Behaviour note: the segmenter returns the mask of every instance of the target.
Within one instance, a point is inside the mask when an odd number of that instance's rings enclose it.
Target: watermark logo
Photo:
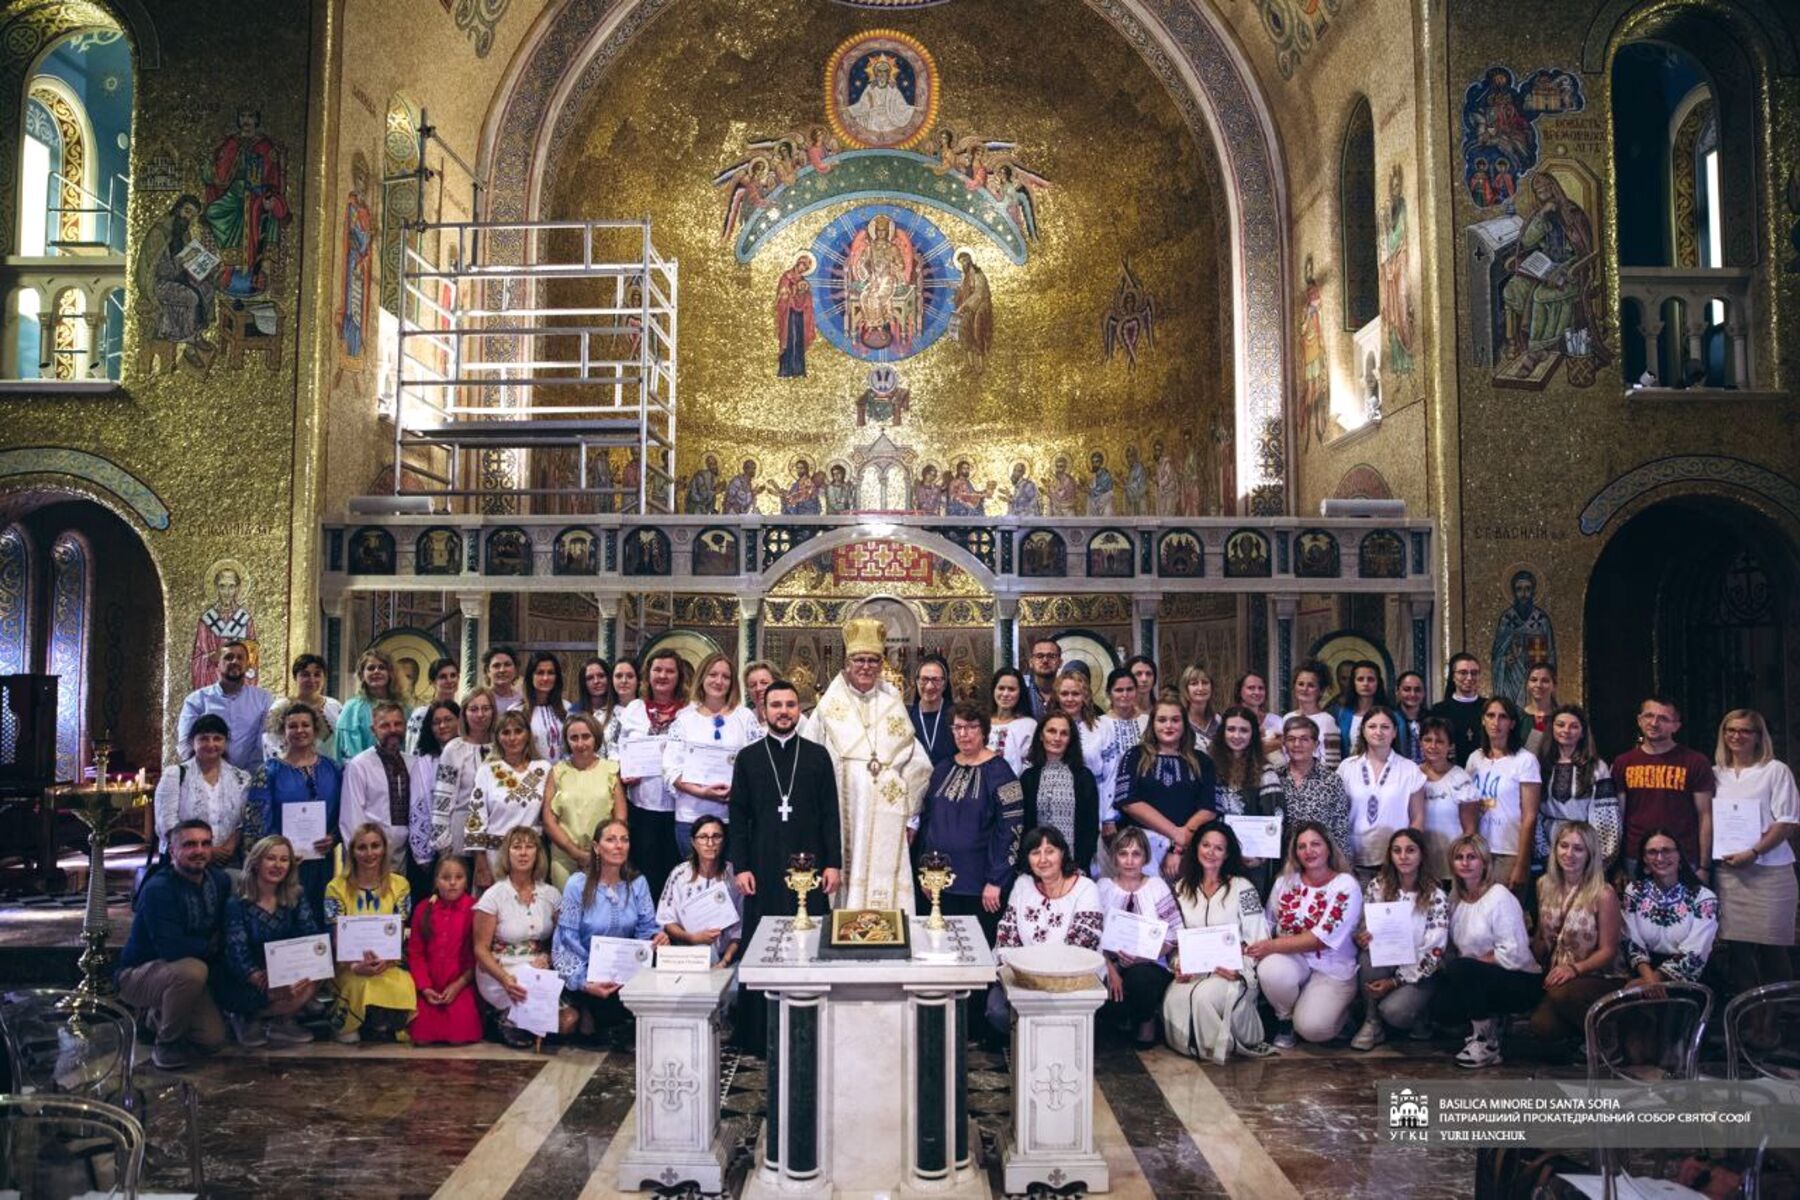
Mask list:
[[[1428,1130],[1430,1122],[1430,1098],[1428,1093],[1407,1086],[1391,1094],[1388,1109],[1388,1127],[1390,1140],[1405,1140],[1405,1134]]]

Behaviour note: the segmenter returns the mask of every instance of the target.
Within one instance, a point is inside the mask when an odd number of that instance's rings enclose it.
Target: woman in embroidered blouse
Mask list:
[[[1082,874],[1059,830],[1041,825],[1024,834],[1020,856],[1028,873],[1022,873],[1012,887],[996,938],[996,947],[1005,948],[1056,941],[1098,951],[1103,918],[1096,883]]]
[[[466,826],[465,845],[476,854],[476,877],[479,888],[488,887],[505,869],[500,847],[506,834],[517,827],[541,830],[543,809],[554,801],[554,783],[549,762],[531,756],[532,736],[525,714],[516,710],[502,714],[496,728],[497,752],[484,760],[478,769]]]
[[[1754,987],[1794,978],[1790,953],[1795,940],[1797,893],[1791,837],[1800,818],[1800,799],[1790,767],[1774,757],[1765,719],[1754,710],[1740,709],[1727,713],[1720,726],[1716,747],[1715,791],[1712,803],[1716,847],[1721,814],[1730,806],[1753,814],[1759,836],[1748,846],[1717,856],[1718,865],[1712,877],[1720,898],[1720,939],[1724,942],[1725,968],[1733,991],[1739,994]]]
[[[1530,863],[1541,794],[1541,774],[1538,760],[1524,751],[1520,712],[1511,699],[1491,696],[1482,706],[1479,748],[1469,756],[1466,767],[1476,786],[1478,803],[1463,810],[1464,833],[1480,833],[1493,856],[1496,880],[1522,897],[1530,878]]]
[[[1361,724],[1371,710],[1379,706],[1392,714],[1392,707],[1382,683],[1380,665],[1370,660],[1359,660],[1352,665],[1352,689],[1350,697],[1336,709],[1335,715],[1338,725],[1341,745],[1347,751],[1359,744]]]
[[[512,971],[523,965],[545,970],[551,967],[551,941],[563,900],[562,895],[547,883],[549,857],[537,832],[522,825],[507,832],[502,847],[506,875],[485,891],[474,908],[473,941],[478,971],[476,982],[481,997],[497,1013],[500,1040],[516,1048],[531,1044],[535,1036],[513,1026],[508,1016],[513,1003],[527,996]],[[559,1032],[566,1034],[574,1029],[577,1017],[573,1008],[559,1010]]]
[[[412,709],[408,716],[405,734],[404,748],[407,753],[417,753],[418,743],[424,732],[433,704],[443,702],[455,702],[460,689],[461,673],[459,664],[453,659],[441,656],[432,662],[429,673],[433,691],[429,701]]]
[[[302,894],[291,842],[276,834],[257,840],[246,854],[243,872],[225,906],[224,968],[213,976],[213,992],[241,1045],[252,1048],[272,1042],[282,1045],[311,1043],[314,1035],[293,1020],[317,995],[318,983],[311,979],[277,989],[269,986],[263,948],[268,942],[319,934],[321,929],[317,918]]]
[[[1120,829],[1109,851],[1112,871],[1097,884],[1103,913],[1115,909],[1167,922],[1168,926],[1160,952],[1154,958],[1140,958],[1120,951],[1105,951],[1109,1005],[1117,1008],[1134,1033],[1138,1048],[1148,1048],[1157,1044],[1156,1017],[1172,978],[1167,964],[1175,945],[1181,916],[1170,888],[1162,878],[1144,873],[1150,858],[1149,843],[1141,828]]]
[[[1139,745],[1132,748],[1121,761],[1114,800],[1121,824],[1139,827],[1146,832],[1152,871],[1172,877],[1179,873],[1181,858],[1187,854],[1194,832],[1217,815],[1213,767],[1210,757],[1195,749],[1195,740],[1183,706],[1171,698],[1157,701]]]
[[[1021,828],[1029,830],[1044,825],[1055,828],[1072,848],[1077,863],[1092,863],[1100,834],[1098,786],[1092,772],[1086,767],[1077,723],[1062,712],[1052,712],[1036,727],[1027,765],[1020,782],[1023,796]]]
[[[438,816],[436,786],[444,748],[459,735],[462,727],[461,708],[454,699],[435,699],[423,707],[421,724],[414,747],[410,775],[412,780],[408,826],[409,860],[409,883],[417,895],[429,896],[434,890],[434,865],[439,853],[436,845]]]
[[[304,704],[318,715],[317,751],[327,757],[335,757],[335,728],[340,718],[343,705],[337,700],[326,695],[327,664],[320,655],[305,653],[295,658],[289,671],[294,690],[290,701]],[[279,757],[285,748],[285,734],[278,715],[286,706],[278,703],[272,706],[265,725],[264,742],[264,759]]]
[[[1324,691],[1328,685],[1329,673],[1324,665],[1315,661],[1308,661],[1295,668],[1290,689],[1296,708],[1284,716],[1283,737],[1285,749],[1287,723],[1296,717],[1303,717],[1315,726],[1314,754],[1329,773],[1335,770],[1343,755],[1343,741],[1335,716],[1322,707]]]
[[[1364,887],[1365,922],[1369,903],[1409,902],[1415,960],[1395,966],[1373,967],[1368,948],[1373,939],[1366,926],[1355,933],[1359,954],[1359,976],[1366,1005],[1365,1020],[1350,1044],[1353,1049],[1365,1052],[1386,1039],[1388,1027],[1410,1032],[1417,1041],[1430,1037],[1430,1025],[1425,1016],[1448,939],[1449,908],[1444,891],[1422,870],[1425,857],[1425,835],[1414,826],[1397,830],[1391,835],[1380,870]]]
[[[1208,753],[1220,729],[1221,717],[1214,703],[1214,686],[1210,673],[1197,663],[1186,667],[1180,676],[1177,694],[1192,732],[1195,748],[1203,754]],[[1146,711],[1157,698],[1149,695],[1139,696],[1139,708]]]
[[[675,831],[677,800],[661,772],[636,778],[620,772],[627,793],[630,840],[635,857],[634,868],[643,872],[654,894],[659,894],[679,857]],[[621,760],[625,742],[662,737],[665,755],[674,724],[684,706],[680,691],[683,665],[678,652],[666,647],[653,652],[644,665],[645,686],[643,698],[633,699],[621,713],[618,735],[609,742],[611,756]],[[615,665],[615,683],[624,664]]]
[[[168,833],[182,821],[197,818],[207,821],[214,831],[213,866],[230,866],[239,856],[248,793],[252,782],[249,773],[225,760],[230,730],[223,717],[208,713],[196,719],[189,732],[187,761],[165,765],[154,793],[155,828],[166,853]]]
[[[1025,694],[1023,674],[1015,668],[1006,667],[996,671],[992,681],[990,695],[993,710],[987,747],[1000,753],[1017,775],[1023,776],[1038,723],[1028,709],[1022,714],[1017,710]]]
[[[1586,1012],[1591,1003],[1620,986],[1624,962],[1621,952],[1622,918],[1617,895],[1605,879],[1596,830],[1583,821],[1564,821],[1555,826],[1552,859],[1537,883],[1537,925],[1532,949],[1545,969],[1544,994],[1531,1015],[1533,1036],[1546,1040],[1580,1037]]]
[[[696,821],[693,828],[691,854],[672,873],[658,901],[656,916],[671,944],[711,945],[715,964],[722,968],[731,968],[741,951],[743,898],[731,866],[724,856],[726,823],[709,813]],[[680,921],[681,908],[692,898],[711,888],[723,889],[739,918],[728,926],[689,930]]]
[[[1463,806],[1474,806],[1478,799],[1474,782],[1463,768],[1451,761],[1455,732],[1451,723],[1440,717],[1427,717],[1420,724],[1419,742],[1421,755],[1419,766],[1425,778],[1423,831],[1426,838],[1426,873],[1447,887],[1452,877],[1448,854],[1449,845],[1463,835]]]
[[[634,938],[658,946],[668,944],[669,938],[659,927],[647,880],[630,863],[631,841],[628,823],[610,819],[598,828],[584,870],[571,876],[564,889],[553,949],[554,967],[563,978],[565,991],[592,1015],[596,1025],[624,1020],[627,1012],[617,998],[619,983],[590,983],[587,979],[591,937],[600,936]]]
[[[1562,821],[1582,821],[1592,826],[1599,839],[1602,871],[1609,871],[1618,863],[1622,833],[1620,805],[1607,764],[1598,756],[1585,710],[1576,704],[1557,707],[1548,719],[1548,731],[1537,751],[1542,788],[1533,851],[1533,869],[1544,869],[1550,858],[1551,831]]]
[[[376,960],[372,951],[365,951],[363,962],[338,962],[334,986],[336,997],[331,1017],[336,1042],[356,1044],[367,1032],[400,1038],[416,1007],[416,990],[408,968],[399,960]],[[326,888],[325,922],[334,927],[340,916],[396,916],[403,928],[411,910],[411,894],[405,877],[388,871],[389,849],[385,827],[371,822],[354,829],[342,874],[337,875]]]
[[[986,747],[988,720],[985,708],[965,700],[952,706],[950,724],[956,753],[934,767],[923,796],[913,848],[917,856],[940,852],[949,858],[955,880],[940,898],[943,912],[950,916],[976,916],[991,945],[1007,889],[1012,884],[1023,811],[1023,790],[1003,757]],[[920,889],[920,912],[929,912],[929,900]]]
[[[1138,739],[1135,724],[1124,723],[1100,716],[1092,700],[1091,682],[1085,672],[1075,669],[1066,668],[1057,675],[1054,687],[1058,709],[1071,721],[1077,735],[1082,760],[1096,780],[1099,802],[1100,831],[1102,839],[1109,839],[1115,830],[1114,785],[1119,762],[1124,752],[1119,738],[1129,726],[1131,743]],[[1081,862],[1084,870],[1097,858]]]
[[[1669,980],[1697,982],[1705,968],[1719,930],[1719,905],[1715,893],[1701,884],[1692,869],[1682,858],[1676,838],[1660,827],[1647,832],[1638,849],[1638,877],[1626,885],[1622,904],[1628,962],[1636,982],[1654,986]]]
[[[1301,822],[1315,822],[1324,827],[1339,857],[1347,859],[1352,843],[1348,797],[1334,769],[1327,769],[1316,755],[1317,724],[1305,715],[1293,715],[1284,721],[1282,740],[1287,764],[1277,775],[1282,794],[1284,857],[1290,856],[1294,833]]]
[[[563,752],[563,727],[569,711],[566,701],[560,660],[547,650],[532,654],[527,671],[524,708],[533,737],[532,756],[553,763],[559,761]]]
[[[1220,736],[1212,745],[1211,756],[1215,771],[1215,808],[1219,815],[1276,816],[1283,812],[1283,794],[1277,773],[1266,758],[1257,714],[1247,706],[1233,705],[1222,714]],[[1259,896],[1265,892],[1273,874],[1273,864],[1246,858],[1241,863],[1244,874],[1257,886]]]
[[[1326,828],[1317,821],[1303,820],[1296,826],[1281,878],[1275,883],[1270,908],[1274,915],[1269,937],[1245,946],[1244,957],[1256,963],[1260,985],[1278,1020],[1272,1043],[1277,1049],[1293,1048],[1296,1037],[1312,1042],[1326,1042],[1338,1037],[1356,991],[1357,947],[1353,937],[1362,911],[1362,893]]]
[[[481,763],[492,752],[497,711],[493,693],[484,686],[470,692],[463,700],[461,732],[441,747],[432,800],[432,848],[434,854],[452,853],[464,856],[469,810]]]
[[[1368,882],[1388,859],[1389,841],[1398,829],[1419,827],[1424,819],[1425,776],[1412,761],[1393,751],[1398,727],[1391,709],[1377,704],[1360,713],[1354,755],[1341,762],[1336,772],[1348,798],[1352,840],[1352,861],[1359,879]]]
[[[337,840],[341,770],[338,764],[318,751],[315,737],[319,719],[315,710],[297,701],[287,704],[282,723],[286,748],[283,757],[268,759],[252,782],[246,805],[247,821],[263,834],[284,834],[283,820],[287,804],[317,802],[325,803],[325,833],[296,866],[300,886],[315,915],[323,912],[325,890],[333,874],[332,856]]]
[[[357,673],[359,683],[357,693],[344,703],[336,728],[336,756],[339,763],[347,763],[357,754],[375,745],[372,724],[372,706],[379,701],[394,700],[394,665],[387,654],[375,650],[364,651],[358,662]]]
[[[1258,1008],[1259,992],[1255,960],[1246,957],[1241,970],[1219,967],[1203,976],[1184,972],[1178,952],[1169,957],[1174,979],[1163,997],[1164,1038],[1172,1050],[1223,1064],[1232,1050],[1256,1056],[1271,1054]],[[1236,925],[1240,945],[1246,946],[1269,939],[1269,926],[1258,890],[1245,871],[1235,832],[1222,820],[1204,826],[1196,837],[1194,854],[1185,859],[1173,892],[1183,928]]]
[[[678,856],[685,857],[691,852],[691,829],[700,816],[709,815],[728,820],[731,785],[694,783],[686,775],[690,757],[719,750],[734,754],[763,735],[752,708],[740,704],[739,687],[731,657],[715,651],[704,659],[695,674],[688,706],[677,713],[664,754],[664,779],[675,795],[675,841]]]
[[[1481,836],[1467,833],[1452,843],[1449,852],[1454,881],[1451,898],[1451,942],[1457,955],[1442,968],[1431,1006],[1432,1018],[1442,1026],[1470,1022],[1471,1033],[1456,1057],[1457,1065],[1473,1069],[1501,1064],[1502,1017],[1534,1008],[1542,994],[1542,970],[1532,951],[1522,908],[1514,893],[1495,877],[1493,856]]]
[[[563,729],[567,754],[552,769],[550,800],[542,810],[544,832],[550,847],[550,883],[559,890],[587,858],[591,835],[585,833],[609,818],[625,819],[627,810],[617,764],[598,755],[602,738],[598,719],[588,712],[571,713]]]

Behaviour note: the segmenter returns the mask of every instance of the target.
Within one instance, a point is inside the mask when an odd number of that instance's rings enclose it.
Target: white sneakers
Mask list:
[[[1379,1016],[1371,1015],[1361,1026],[1351,1040],[1350,1045],[1353,1050],[1366,1051],[1387,1040],[1386,1028]]]
[[[1472,1030],[1471,1035],[1463,1048],[1456,1056],[1456,1063],[1464,1068],[1476,1069],[1499,1065],[1503,1062],[1500,1047],[1500,1022],[1495,1018],[1471,1021]]]

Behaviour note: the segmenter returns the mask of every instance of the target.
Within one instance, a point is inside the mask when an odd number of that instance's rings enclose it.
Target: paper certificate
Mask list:
[[[1371,939],[1368,949],[1373,967],[1395,967],[1418,964],[1420,956],[1414,937],[1412,916],[1413,902],[1409,901],[1371,902],[1364,906],[1363,917]]]
[[[327,935],[320,934],[273,941],[264,944],[266,972],[270,989],[286,987],[308,980],[330,980],[335,971]]]
[[[1179,968],[1182,974],[1195,976],[1211,974],[1217,968],[1222,967],[1235,971],[1243,971],[1242,946],[1237,925],[1217,925],[1181,929],[1178,933]]]
[[[586,977],[587,983],[620,984],[628,982],[642,969],[651,964],[652,948],[650,942],[629,938],[595,936],[590,939],[590,952]]]
[[[645,737],[627,739],[622,745],[620,761],[620,776],[625,779],[642,779],[659,777],[662,772],[664,749],[667,737]]]
[[[722,884],[707,887],[683,900],[677,907],[677,920],[688,933],[696,933],[708,930],[724,930],[738,923],[739,917],[726,888]]]
[[[397,914],[364,916],[340,916],[337,920],[337,962],[363,962],[365,950],[373,952],[376,958],[385,961],[398,961],[401,957],[402,920]]]
[[[513,1002],[507,1014],[512,1024],[518,1028],[544,1037],[558,1031],[558,1009],[563,985],[561,978],[555,971],[523,966],[511,967],[511,973],[518,984],[527,990],[526,999]]]
[[[691,785],[704,787],[717,786],[728,786],[732,783],[733,769],[736,753],[723,747],[706,744],[690,744],[681,772],[681,778]]]
[[[1161,955],[1168,928],[1167,921],[1130,912],[1117,908],[1108,908],[1105,915],[1100,947],[1103,952],[1121,953],[1136,958],[1154,960]]]
[[[1278,816],[1258,816],[1235,814],[1228,814],[1223,818],[1238,838],[1242,856],[1251,859],[1279,859],[1281,855],[1282,818]]]
[[[326,805],[324,801],[288,802],[281,806],[281,831],[293,845],[295,855],[298,860],[318,859],[324,857],[315,850],[315,843],[329,836],[326,821]]]
[[[1716,859],[1752,849],[1764,832],[1760,801],[1752,798],[1722,798],[1715,795],[1712,804],[1712,857]]]

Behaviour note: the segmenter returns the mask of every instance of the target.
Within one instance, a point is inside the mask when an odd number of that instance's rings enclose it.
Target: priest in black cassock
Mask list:
[[[738,753],[734,767],[729,810],[727,857],[737,871],[737,882],[745,897],[743,944],[747,950],[761,916],[795,914],[798,904],[785,879],[789,857],[798,852],[812,853],[821,876],[820,887],[807,894],[808,912],[822,916],[828,909],[827,897],[836,890],[842,859],[839,800],[834,769],[828,752],[819,744],[797,735],[801,704],[794,685],[778,680],[764,694],[767,735]]]

